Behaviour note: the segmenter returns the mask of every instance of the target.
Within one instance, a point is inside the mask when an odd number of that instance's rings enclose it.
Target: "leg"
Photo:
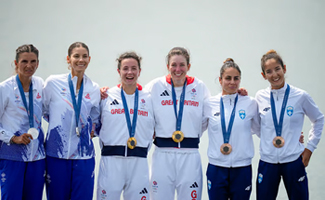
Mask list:
[[[26,163],[21,161],[14,161],[1,159],[0,162],[0,167],[1,199],[4,200],[21,200],[23,196],[23,184],[24,180],[25,170]]]
[[[72,172],[71,193],[71,197],[70,195],[71,200],[78,200],[82,199],[87,200],[92,200],[93,196],[94,184],[94,173],[95,161],[94,157],[89,159],[79,160],[73,160],[72,163]]]
[[[198,151],[194,151],[196,152],[186,152],[188,153],[178,152],[176,154],[176,167],[176,172],[177,176],[176,178],[177,198],[178,200],[189,199],[201,200],[202,188],[203,183],[202,179],[202,171],[200,155]]]
[[[303,165],[301,157],[300,156],[297,160],[289,163],[282,164],[282,172],[284,184],[287,192],[287,194],[290,200],[307,200],[309,199],[308,188],[308,183],[307,176],[304,165]]]
[[[55,158],[53,157],[47,156],[46,159],[46,187],[47,199],[50,200],[68,200],[70,199],[71,183],[72,169],[72,165],[71,160]]]
[[[128,158],[127,160],[126,158],[127,164],[127,168],[128,168],[126,172],[127,174],[127,181],[128,179],[123,195],[124,199],[131,200],[138,200],[142,199],[145,200],[149,200],[149,172],[147,160],[146,158]]]
[[[221,167],[210,164],[208,166],[206,176],[207,174],[208,195],[210,200],[228,200],[229,194],[229,182],[228,180],[229,168],[227,168]]]
[[[277,196],[279,184],[281,179],[279,167],[279,164],[271,164],[260,160],[259,165],[256,186],[257,184],[257,200],[275,200]]]
[[[107,156],[102,156],[100,162],[98,177],[97,192],[97,200],[99,200],[120,199],[121,194],[125,184],[125,170],[126,165],[124,161],[125,161],[125,158],[121,157]]]
[[[230,171],[230,191],[231,195],[230,196],[232,200],[249,200],[252,188],[252,170],[251,166],[247,166],[245,167],[231,168]]]
[[[150,182],[151,186],[150,195],[150,199],[153,200],[159,200],[174,199],[175,193],[175,186],[176,168],[175,170],[176,157],[174,152],[162,152],[156,147],[152,157],[151,173]]]
[[[44,159],[32,162],[25,163],[27,164],[24,182],[23,195],[23,199],[26,200],[42,200],[43,196],[43,192],[45,180],[45,159]]]

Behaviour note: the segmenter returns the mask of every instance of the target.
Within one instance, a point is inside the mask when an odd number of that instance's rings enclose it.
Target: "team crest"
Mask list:
[[[15,94],[15,102],[18,103],[20,102],[19,95]]]
[[[64,88],[61,88],[61,90],[60,94],[64,96],[66,95],[66,88],[62,87]]]
[[[209,191],[211,188],[211,181],[209,180],[207,181],[208,189]]]
[[[239,115],[242,120],[245,119],[246,115],[245,110],[239,110]]]
[[[294,108],[292,106],[288,106],[287,109],[287,114],[290,118],[293,114]]]
[[[191,91],[191,99],[195,99],[197,95],[196,89],[194,87]]]
[[[263,176],[260,172],[258,175],[258,183],[261,183],[263,179]]]
[[[141,99],[140,103],[140,107],[141,109],[145,109],[145,107],[146,103],[144,99]]]

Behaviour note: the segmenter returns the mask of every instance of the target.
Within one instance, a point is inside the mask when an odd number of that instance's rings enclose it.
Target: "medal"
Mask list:
[[[220,149],[221,153],[225,155],[229,155],[230,154],[232,150],[232,146],[228,143],[225,143],[221,145]]]
[[[80,136],[80,134],[79,127],[76,127],[76,133],[79,138]]]
[[[75,112],[76,129],[76,133],[79,138],[80,136],[79,122],[81,106],[83,93],[83,80],[82,80],[78,96],[78,105],[76,101],[76,96],[75,96],[73,84],[71,78],[71,74],[69,74],[68,79],[69,87],[72,101],[74,110]]]
[[[36,128],[30,128],[27,133],[31,135],[33,139],[34,140],[38,138],[39,132]]]
[[[224,140],[224,144],[221,145],[220,150],[222,154],[226,155],[230,154],[232,150],[232,146],[229,143],[231,132],[233,124],[235,117],[236,107],[238,99],[238,95],[237,93],[235,100],[234,105],[230,118],[228,126],[228,130],[226,130],[225,117],[224,107],[222,95],[220,98],[220,105],[221,123],[223,136]]]
[[[287,86],[283,100],[281,109],[279,122],[279,124],[277,120],[275,104],[272,91],[270,93],[270,100],[271,104],[272,116],[274,124],[274,127],[276,132],[276,136],[273,140],[273,144],[276,148],[280,148],[284,146],[285,142],[284,138],[282,136],[281,138],[283,122],[284,114],[288,99],[290,91],[290,87],[288,84]]]
[[[283,138],[280,136],[276,136],[273,140],[273,144],[276,148],[280,148],[284,146],[285,142]]]
[[[178,143],[183,141],[184,137],[184,135],[182,131],[181,132],[181,127],[183,111],[184,106],[185,94],[185,90],[187,82],[187,79],[185,79],[185,80],[180,98],[179,111],[177,115],[177,105],[176,94],[173,83],[172,79],[171,78],[172,91],[172,95],[174,111],[176,119],[176,131],[173,132],[172,138],[174,142]]]
[[[32,135],[33,139],[37,139],[37,138],[39,134],[38,130],[36,128],[32,128],[34,127],[34,122],[33,115],[34,117],[33,108],[33,87],[32,80],[29,87],[29,106],[27,106],[27,103],[25,94],[23,89],[22,84],[20,80],[18,75],[16,75],[16,82],[17,82],[20,94],[25,108],[29,119],[29,124],[30,128],[27,133],[28,133]]]
[[[184,138],[184,135],[182,131],[177,131],[173,132],[173,133],[172,137],[173,141],[179,143],[177,142],[182,142]]]
[[[135,131],[137,122],[138,108],[138,96],[139,96],[138,92],[138,88],[137,87],[135,91],[134,102],[134,109],[132,125],[131,126],[131,121],[128,107],[123,90],[122,86],[121,88],[121,94],[124,110],[126,120],[129,133],[129,137],[130,136],[127,142],[127,145],[129,149],[133,149],[136,147],[137,143],[137,141],[135,137]]]
[[[127,142],[127,144],[128,148],[133,149],[136,147],[137,141],[135,138],[136,137],[130,137]]]

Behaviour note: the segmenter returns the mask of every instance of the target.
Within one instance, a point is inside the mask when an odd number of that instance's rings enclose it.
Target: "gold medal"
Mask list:
[[[179,143],[177,142],[182,142],[184,138],[184,135],[182,131],[175,131],[172,136],[173,141]]]
[[[276,136],[273,140],[273,144],[276,148],[280,148],[284,146],[285,142],[283,138],[280,136]]]
[[[136,147],[137,141],[135,138],[136,137],[130,137],[127,142],[127,144],[128,148],[133,149]]]
[[[221,145],[220,149],[221,153],[225,155],[229,155],[230,154],[232,150],[232,146],[228,143],[225,143]]]

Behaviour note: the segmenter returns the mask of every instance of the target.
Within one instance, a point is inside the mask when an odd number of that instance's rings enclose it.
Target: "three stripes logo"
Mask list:
[[[162,96],[170,96],[168,92],[167,91],[166,89],[162,94],[159,95]]]
[[[109,104],[112,105],[119,105],[118,101],[115,99]]]
[[[192,188],[198,188],[199,187],[197,183],[195,182],[189,187]]]
[[[145,188],[138,194],[148,194],[148,192],[146,188]]]

